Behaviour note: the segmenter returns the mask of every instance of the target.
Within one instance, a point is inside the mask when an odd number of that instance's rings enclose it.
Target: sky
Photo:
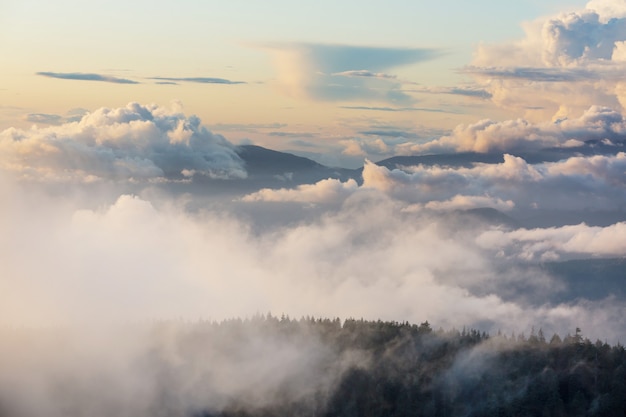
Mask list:
[[[5,203],[0,208],[0,302],[3,322],[36,325],[86,319],[98,321],[180,317],[226,318],[263,312],[437,322],[443,326],[475,325],[485,330],[527,331],[534,326],[553,332],[582,327],[595,336],[624,340],[624,304],[616,285],[603,281],[593,295],[574,291],[574,284],[552,273],[545,263],[623,259],[626,254],[626,116],[626,1],[520,1],[508,6],[496,1],[390,2],[384,4],[353,2],[177,2],[48,2],[27,0],[0,4],[0,48],[5,58],[0,73],[0,185]],[[325,166],[294,167],[293,159],[264,160],[268,154],[241,152],[250,143],[311,158]],[[395,156],[412,157],[401,163],[374,164]]]
[[[356,155],[338,142],[355,141],[367,142],[375,138],[361,133],[388,126],[390,131],[403,131],[414,140],[432,138],[456,127],[487,117],[499,120],[526,115],[499,104],[483,78],[467,68],[480,61],[481,48],[517,42],[525,36],[523,24],[561,12],[584,9],[585,1],[521,1],[510,4],[488,0],[469,3],[452,0],[437,3],[418,1],[392,1],[382,5],[352,1],[335,2],[325,1],[299,3],[276,1],[256,4],[249,2],[184,1],[174,4],[162,1],[88,3],[68,0],[56,2],[8,0],[0,4],[0,49],[5,57],[0,80],[0,128],[45,126],[103,107],[119,107],[131,102],[168,106],[173,102],[180,103],[187,113],[198,115],[205,125],[236,143],[247,142],[306,154],[328,164],[355,167],[362,163],[363,155]],[[557,112],[552,108],[529,116],[547,120]],[[493,55],[479,66],[497,66],[499,57]],[[370,158],[379,159],[392,153],[366,153]]]

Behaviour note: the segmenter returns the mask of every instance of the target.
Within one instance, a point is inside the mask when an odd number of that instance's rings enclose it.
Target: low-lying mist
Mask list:
[[[622,223],[604,228],[573,227],[512,231],[503,226],[493,226],[470,216],[457,218],[427,210],[406,210],[406,205],[376,190],[362,189],[350,196],[337,208],[271,228],[258,228],[229,204],[199,205],[191,196],[173,197],[165,192],[145,190],[138,195],[94,196],[95,203],[75,196],[65,197],[6,182],[6,203],[0,208],[3,233],[0,237],[2,324],[13,326],[42,326],[79,323],[114,323],[174,318],[219,320],[268,312],[298,317],[307,315],[409,321],[429,320],[442,326],[474,326],[493,332],[500,328],[519,331],[542,326],[547,332],[583,327],[591,337],[618,339],[626,333],[622,319],[623,303],[610,298],[594,301],[572,299],[565,303],[550,303],[545,294],[560,292],[563,284],[544,270],[522,268],[520,263],[530,251],[536,259],[569,250],[580,251],[583,245],[573,245],[586,237],[599,248],[605,236],[612,238]],[[532,294],[544,294],[534,300]],[[518,296],[509,290],[516,287]]]
[[[426,320],[443,329],[475,328],[482,332],[568,334],[582,328],[586,337],[617,343],[626,333],[624,300],[612,295],[588,297],[572,291],[566,279],[542,265],[549,260],[620,256],[624,223],[600,227],[580,225],[539,229],[519,229],[500,213],[420,206],[377,187],[352,187],[332,202],[267,201],[211,196],[210,189],[194,195],[179,191],[174,183],[105,181],[92,184],[50,184],[20,181],[4,174],[0,179],[4,198],[0,215],[0,416],[136,416],[283,415],[343,415],[340,406],[351,404],[337,398],[362,383],[375,393],[378,377],[427,390],[456,392],[458,383],[448,381],[464,369],[469,388],[476,374],[489,375],[499,345],[449,356],[440,373],[423,383],[421,370],[403,373],[404,362],[395,362],[398,349],[405,349],[415,366],[431,366],[412,350],[417,339],[400,334],[381,350],[363,346],[359,338],[338,345],[308,326],[269,326],[258,314],[350,318],[419,323]],[[514,399],[529,382],[519,380],[504,393]],[[467,357],[480,357],[484,368],[467,367]],[[384,326],[367,337],[388,337]],[[340,332],[340,319],[324,324]],[[436,407],[439,400],[431,395],[426,407]]]
[[[355,351],[338,352],[320,339],[321,335],[305,326],[294,327],[289,333],[259,318],[251,321],[236,320],[220,324],[204,322],[190,324],[176,321],[172,322],[133,324],[122,326],[88,326],[39,329],[3,329],[0,350],[0,414],[14,417],[40,415],[55,416],[166,416],[193,415],[200,412],[216,412],[229,408],[260,409],[278,404],[302,402],[313,410],[322,407],[342,374],[349,367],[361,367],[367,365],[367,358]]]

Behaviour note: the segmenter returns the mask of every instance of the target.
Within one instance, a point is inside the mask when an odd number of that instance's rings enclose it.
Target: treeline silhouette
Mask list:
[[[216,323],[197,323],[189,326],[189,332],[217,335],[221,332],[248,334],[245,329],[270,333],[296,342],[304,334],[313,334],[338,354],[359,354],[363,362],[356,361],[343,372],[333,387],[319,388],[313,396],[282,401],[258,407],[235,400],[223,410],[194,410],[193,417],[248,417],[301,416],[346,417],[394,416],[626,416],[626,353],[622,344],[613,345],[584,338],[580,329],[562,338],[556,334],[547,339],[541,330],[532,329],[529,335],[489,335],[474,329],[434,330],[427,321],[417,324],[381,321],[327,319],[306,317],[298,320],[267,315],[244,320],[237,319]]]
[[[277,317],[269,314],[223,321],[160,321],[120,326],[40,329],[0,329],[0,417],[60,416],[209,417],[373,417],[434,416],[438,417],[509,416],[593,416],[622,417],[626,415],[626,352],[623,346],[588,340],[579,328],[564,336],[544,334],[542,329],[532,329],[526,334],[488,334],[473,328],[438,330],[425,320],[422,324],[356,319],[301,318]]]

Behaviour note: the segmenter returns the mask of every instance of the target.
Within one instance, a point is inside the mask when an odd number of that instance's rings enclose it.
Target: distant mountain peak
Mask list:
[[[287,172],[294,172],[325,168],[324,166],[310,159],[284,152],[277,151],[255,145],[242,145],[237,147],[236,151],[240,158],[245,162],[248,173],[252,175],[265,174],[278,175]]]

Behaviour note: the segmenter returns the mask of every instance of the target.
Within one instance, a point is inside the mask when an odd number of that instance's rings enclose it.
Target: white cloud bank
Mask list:
[[[207,131],[196,116],[187,117],[180,112],[155,105],[146,106],[131,102],[125,107],[112,109],[102,108],[85,115],[78,121],[42,128],[34,127],[28,130],[11,128],[0,132],[0,169],[10,172],[23,180],[47,182],[90,182],[104,180],[153,180],[179,179],[195,174],[203,175],[213,178],[241,178],[247,176],[242,161],[235,152],[234,147],[224,137]]]
[[[335,179],[329,178],[318,182],[314,184],[305,184],[292,189],[283,188],[275,190],[266,188],[242,197],[242,201],[249,202],[257,201],[278,202],[300,202],[317,204],[318,203],[334,203],[342,201],[359,188],[356,181],[352,179],[345,182]]]
[[[557,259],[564,254],[572,254],[602,257],[622,257],[626,255],[626,223],[620,222],[607,227],[591,227],[584,224],[544,229],[521,229],[510,231],[495,230],[487,231],[477,237],[477,243],[482,247],[497,251],[501,257],[509,254],[520,259],[529,260],[552,260]]]
[[[474,74],[497,105],[516,110],[526,110],[529,115],[550,116],[557,118],[579,116],[591,103],[623,110],[626,106],[626,86],[622,76],[626,67],[623,53],[626,43],[626,8],[623,0],[595,0],[589,2],[585,9],[561,14],[528,22],[523,25],[525,37],[515,42],[497,45],[481,45],[476,52],[474,62],[464,71]]]
[[[449,210],[488,207],[504,211],[517,210],[528,215],[537,209],[558,210],[623,210],[626,199],[626,153],[622,152],[615,155],[577,156],[560,161],[532,165],[520,157],[504,153],[503,162],[494,164],[477,163],[470,167],[457,167],[417,165],[391,170],[366,160],[362,174],[364,183],[359,187],[354,180],[344,182],[334,179],[323,180],[314,184],[299,186],[293,189],[264,189],[241,198],[244,202],[273,201],[329,204],[340,202],[357,193],[372,190],[384,193],[397,201],[413,204],[406,210],[418,210],[422,208],[437,210]]]
[[[477,152],[481,153],[496,152],[513,152],[536,151],[546,148],[557,147],[565,148],[583,145],[585,141],[603,141],[607,144],[622,146],[626,143],[626,121],[622,114],[607,107],[591,106],[580,117],[552,122],[542,122],[536,123],[523,119],[508,120],[499,122],[487,119],[468,125],[461,125],[455,128],[450,135],[443,136],[423,144],[405,144],[397,147],[405,154],[422,154],[464,152]]]
[[[439,134],[431,139],[398,132],[392,137],[383,136],[384,132],[375,132],[363,131],[368,135],[341,140],[339,144],[343,148],[342,153],[346,155],[361,156],[376,160],[397,155],[413,155],[448,154],[460,152],[493,153],[511,153],[536,152],[551,148],[559,148],[566,151],[583,146],[592,146],[596,141],[607,147],[612,146],[615,152],[626,149],[626,120],[621,113],[608,107],[592,105],[577,117],[535,122],[529,119],[521,118],[500,121],[492,119],[485,119],[466,125],[460,124],[447,134]]]

